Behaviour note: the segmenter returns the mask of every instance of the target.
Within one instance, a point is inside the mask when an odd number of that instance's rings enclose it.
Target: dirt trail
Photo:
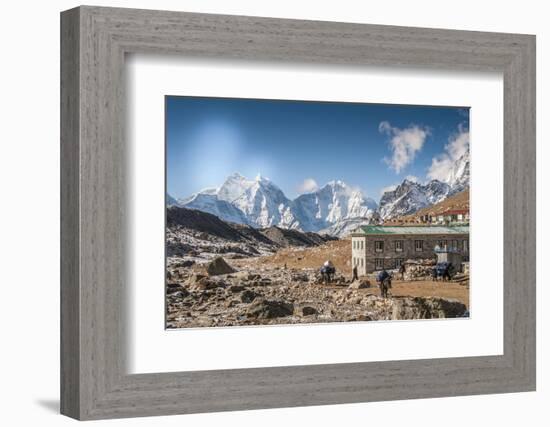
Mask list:
[[[269,267],[282,267],[286,264],[287,268],[292,269],[312,268],[319,269],[326,260],[331,260],[338,271],[346,275],[351,275],[351,242],[348,238],[342,240],[334,241],[312,248],[285,248],[280,250],[274,255],[237,261],[238,264],[247,265],[253,265]]]
[[[286,265],[288,269],[302,269],[307,268],[318,269],[328,258],[335,264],[337,271],[349,277],[351,276],[351,266],[349,261],[351,257],[351,242],[347,239],[331,242],[312,248],[287,248],[280,250],[275,255],[238,260],[233,261],[240,268],[282,268]],[[392,295],[397,296],[428,297],[432,296],[458,300],[463,303],[469,308],[469,281],[457,282],[438,282],[430,280],[407,281],[393,280]],[[379,294],[379,289],[371,279],[373,287],[361,290],[366,294]]]
[[[469,310],[469,285],[461,284],[454,282],[445,282],[426,280],[428,281],[416,281],[406,282],[393,280],[392,283],[392,288],[389,293],[394,296],[430,297],[439,297],[449,299],[454,299],[459,301],[466,305]],[[378,288],[369,288],[362,290],[369,294],[379,294]]]

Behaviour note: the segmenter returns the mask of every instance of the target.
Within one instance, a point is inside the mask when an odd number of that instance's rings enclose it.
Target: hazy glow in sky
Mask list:
[[[332,180],[342,180],[352,186],[361,188],[365,194],[378,200],[382,190],[399,183],[406,177],[420,181],[443,176],[455,157],[469,147],[469,134],[468,109],[457,107],[406,106],[399,105],[236,99],[167,96],[166,101],[166,142],[167,192],[174,197],[186,197],[204,188],[220,186],[228,175],[236,171],[251,179],[260,174],[271,179],[291,199],[302,193],[312,191]]]

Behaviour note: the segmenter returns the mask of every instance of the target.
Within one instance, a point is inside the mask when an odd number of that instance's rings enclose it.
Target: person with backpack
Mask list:
[[[391,277],[389,273],[384,269],[378,274],[377,279],[378,283],[379,281],[379,286],[382,298],[387,298],[388,296],[388,291],[390,287],[391,289]]]

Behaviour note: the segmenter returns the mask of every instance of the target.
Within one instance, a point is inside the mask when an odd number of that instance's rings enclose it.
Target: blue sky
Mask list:
[[[366,195],[378,200],[383,190],[401,182],[406,176],[414,176],[420,181],[444,177],[458,150],[469,149],[468,108],[394,105],[384,104],[315,102],[166,96],[166,142],[167,192],[174,197],[185,197],[204,188],[220,186],[228,175],[236,171],[251,179],[260,174],[272,180],[290,198],[322,186],[332,180],[342,180],[352,186],[361,188]]]

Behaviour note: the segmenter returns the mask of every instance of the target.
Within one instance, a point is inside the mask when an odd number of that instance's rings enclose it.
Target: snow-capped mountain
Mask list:
[[[469,168],[470,159],[469,154],[469,150],[455,162],[448,175],[443,182],[438,180],[432,180],[425,184],[422,184],[405,179],[395,190],[384,193],[380,201],[379,211],[381,218],[386,219],[413,213],[423,208],[440,202],[450,196],[469,188],[470,177]]]
[[[376,223],[389,218],[411,214],[423,208],[440,202],[448,197],[469,187],[469,152],[465,152],[455,163],[444,181],[432,180],[424,184],[406,179],[392,191],[384,192],[378,205],[372,198],[367,197],[360,191],[339,180],[330,182],[316,191],[303,194],[292,200],[286,197],[282,190],[267,178],[259,176],[252,180],[237,173],[230,175],[220,187],[205,189],[185,199],[175,200],[167,194],[167,203],[211,213],[223,220],[252,226],[258,228],[277,226],[283,228],[325,233],[338,236],[343,236],[360,225]]]
[[[293,200],[288,199],[279,187],[268,179],[260,176],[250,180],[235,172],[218,188],[211,188],[198,192],[187,198],[178,200],[177,205],[210,213],[226,221],[245,224],[261,228],[275,226],[285,228],[317,232],[321,230],[347,230],[351,220],[357,220],[367,224],[376,212],[377,204],[373,199],[365,197],[360,190],[350,187],[341,181],[332,181],[317,191],[301,195]]]
[[[219,188],[207,188],[185,199],[178,199],[177,205],[213,214],[226,221],[244,224],[261,228],[276,225],[290,229],[295,220],[290,208],[292,203],[277,186],[268,179],[260,176],[251,181],[236,172],[228,177]]]
[[[295,215],[299,223],[299,228],[305,231],[320,231],[341,223],[350,219],[362,219],[364,222],[370,220],[377,208],[377,204],[373,199],[365,197],[360,190],[354,189],[341,181],[331,181],[323,187],[314,192],[303,194],[296,198],[293,203]]]
[[[166,194],[166,202],[167,206],[176,206],[178,205],[178,201],[173,197],[169,194]]]
[[[250,225],[260,227],[268,227],[278,225],[288,229],[295,220],[291,210],[291,202],[278,187],[265,177],[258,176],[253,180],[249,180],[236,172],[226,179],[222,186],[218,189],[216,193],[218,200],[224,201],[232,205],[244,213]]]
[[[343,237],[352,232],[361,226],[373,224],[378,224],[381,220],[380,216],[377,211],[371,211],[373,212],[366,217],[349,218],[338,221],[326,228],[319,230],[318,233],[322,234],[326,234],[334,236]]]
[[[198,210],[204,212],[210,213],[225,221],[236,223],[240,223],[249,225],[248,217],[239,209],[226,201],[218,199],[216,194],[212,194],[207,191],[205,192],[199,192],[184,200],[178,201],[178,206]]]
[[[469,187],[470,177],[470,155],[468,150],[456,161],[445,182],[450,185],[452,195],[459,192]]]
[[[431,181],[425,185],[406,179],[392,191],[385,192],[381,198],[379,212],[381,217],[385,219],[409,214],[445,199],[449,195],[450,188],[448,184],[435,180]]]

